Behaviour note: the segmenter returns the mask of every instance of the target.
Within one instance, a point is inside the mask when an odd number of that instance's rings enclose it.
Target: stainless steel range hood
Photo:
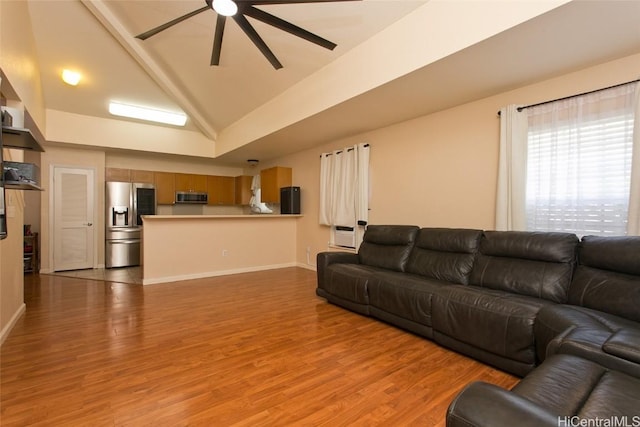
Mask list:
[[[3,142],[4,148],[12,148],[26,150],[31,150],[41,152],[45,151],[44,150],[34,137],[29,129],[2,126]]]

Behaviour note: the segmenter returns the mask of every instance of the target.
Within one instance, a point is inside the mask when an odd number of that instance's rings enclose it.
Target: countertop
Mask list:
[[[177,220],[192,219],[196,220],[201,219],[246,219],[291,218],[298,218],[304,216],[299,214],[250,214],[244,215],[239,215],[143,215],[142,217],[144,221],[163,220]]]

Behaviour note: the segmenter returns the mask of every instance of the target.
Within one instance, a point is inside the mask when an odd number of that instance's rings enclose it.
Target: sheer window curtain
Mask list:
[[[369,169],[369,157],[370,149],[368,145],[363,143],[321,155],[320,174],[320,191],[319,220],[320,224],[332,226],[339,226],[356,227],[359,221],[368,221]]]
[[[501,132],[498,192],[496,206],[496,230],[554,230],[571,231],[577,234],[640,234],[640,84],[634,83],[536,106],[518,113],[516,105],[501,109]]]

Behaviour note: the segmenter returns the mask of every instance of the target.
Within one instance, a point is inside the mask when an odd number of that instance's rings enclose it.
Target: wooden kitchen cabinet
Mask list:
[[[171,205],[175,203],[175,194],[176,190],[175,185],[175,174],[166,172],[154,172],[154,182],[156,190],[156,194],[157,204],[162,205]]]
[[[119,168],[105,168],[105,181],[110,182],[114,181],[119,182],[145,183],[154,184],[154,171],[134,170]]]
[[[252,195],[251,187],[254,176],[242,175],[235,177],[235,204],[242,205],[249,205]]]
[[[205,175],[175,173],[175,191],[192,192],[207,192],[207,176]]]
[[[227,176],[207,176],[208,205],[230,205],[234,204],[235,198],[235,178]]]
[[[280,188],[292,186],[292,169],[287,167],[273,167],[271,168],[265,169],[260,172],[261,182],[261,201],[265,203],[280,203]]]
[[[105,168],[105,182],[131,182],[131,172],[129,169],[115,168]]]
[[[154,184],[155,182],[154,175],[154,171],[136,170],[131,170],[130,172],[131,178],[131,182],[136,183],[143,183]]]

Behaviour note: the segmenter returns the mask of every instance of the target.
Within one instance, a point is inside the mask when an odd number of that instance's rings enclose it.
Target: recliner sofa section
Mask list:
[[[570,355],[558,354],[550,357],[509,391],[489,383],[474,382],[466,386],[449,405],[446,418],[446,425],[450,427],[468,427],[472,426],[503,427],[519,426],[530,427],[541,427],[609,425],[631,426],[640,424],[640,379],[615,370],[609,369],[591,361]]]
[[[330,302],[344,307],[360,314],[369,315],[369,294],[368,290],[371,285],[385,277],[401,277],[396,273],[403,273],[415,239],[419,230],[417,226],[394,225],[390,226],[381,225],[368,227],[363,241],[357,254],[342,252],[322,252],[317,255],[317,275],[318,281],[316,293]]]
[[[567,305],[551,306],[540,309],[534,329],[537,340],[537,353],[540,360],[557,353],[571,354],[594,361],[603,366],[621,371],[640,378],[640,237],[607,237],[585,236],[580,243],[579,252],[579,262],[570,286]]]
[[[482,232],[478,230],[448,229],[429,228],[419,230],[407,261],[404,274],[382,277],[377,281],[372,281],[369,290],[370,315],[425,337],[432,339],[434,332],[432,324],[433,301],[436,295],[442,293],[453,284],[467,284],[469,279]]]
[[[453,283],[467,284],[481,236],[482,230],[422,229],[414,226],[380,225],[370,225],[367,230],[357,255],[334,252],[319,253],[317,258],[318,284],[316,293],[330,302],[359,313],[376,317],[427,338],[434,338],[431,323],[431,304],[434,294]]]
[[[435,297],[433,305],[433,324],[435,342],[522,377],[537,365],[534,331],[534,323],[539,310],[546,306],[566,302],[573,269],[576,261],[577,236],[566,233],[511,232],[485,231],[468,281],[470,286],[451,286]]]

